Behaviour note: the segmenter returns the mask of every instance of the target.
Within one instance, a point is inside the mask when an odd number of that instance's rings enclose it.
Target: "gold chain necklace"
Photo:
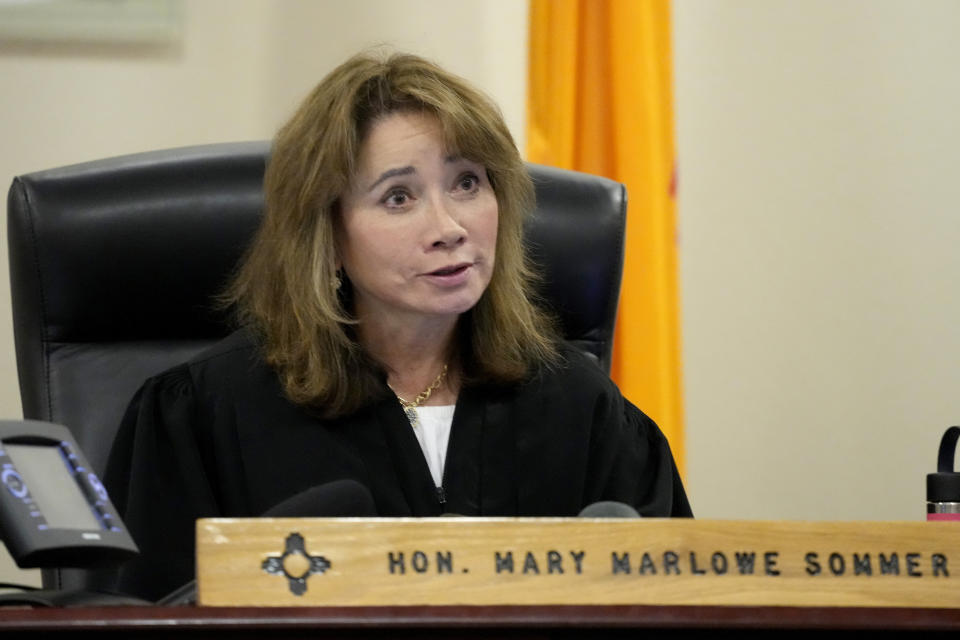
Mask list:
[[[406,416],[412,427],[416,428],[419,424],[419,420],[415,409],[420,406],[429,399],[433,392],[440,387],[446,376],[448,368],[445,363],[440,373],[430,386],[416,396],[414,400],[406,400],[394,391],[396,397],[403,408]]]

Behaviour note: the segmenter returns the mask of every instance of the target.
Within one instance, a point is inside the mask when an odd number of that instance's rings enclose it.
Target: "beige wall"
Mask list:
[[[181,44],[162,49],[78,45],[0,45],[0,183],[8,186],[14,175],[65,164],[138,151],[220,141],[268,139],[312,86],[339,62],[361,49],[382,44],[428,56],[479,85],[497,100],[522,149],[525,117],[527,4],[519,0],[485,0],[479,3],[460,0],[353,0],[348,2],[309,0],[191,0],[183,4],[184,30]],[[21,414],[14,353],[5,239],[0,247],[0,418],[20,418]],[[36,583],[36,572],[17,572],[6,554],[0,549],[0,579]]]
[[[960,422],[960,250],[960,75],[955,67],[960,56],[960,3],[953,0],[675,0],[676,111],[680,169],[679,188],[689,489],[699,516],[733,518],[848,519],[924,519],[925,474],[934,470],[939,439],[946,427]]]
[[[688,490],[696,511],[702,518],[921,519],[925,473],[932,471],[939,435],[958,419],[960,335],[952,326],[960,311],[954,291],[960,263],[953,245],[960,239],[960,182],[953,175],[960,164],[960,88],[954,62],[960,58],[960,2],[943,0],[674,0],[675,50]],[[0,47],[0,182],[22,172],[121,153],[205,142],[267,138],[316,80],[342,58],[362,47],[387,42],[428,55],[483,86],[499,101],[515,134],[524,135],[526,3],[521,0],[470,2],[432,0],[325,2],[250,0],[198,0],[185,3],[185,33],[181,46],[161,52],[99,47]],[[0,416],[19,418],[4,241],[0,248],[0,376]],[[18,577],[0,568],[0,580]]]

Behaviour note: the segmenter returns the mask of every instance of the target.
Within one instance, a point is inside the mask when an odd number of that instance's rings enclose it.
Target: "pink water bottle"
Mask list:
[[[960,473],[954,472],[954,460],[956,447],[960,433],[960,426],[950,426],[943,435],[939,448],[937,473],[927,474],[927,521],[960,521]]]

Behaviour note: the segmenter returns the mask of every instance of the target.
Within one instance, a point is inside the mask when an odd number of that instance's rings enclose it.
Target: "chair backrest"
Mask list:
[[[129,155],[32,173],[15,178],[8,194],[8,237],[16,354],[24,418],[52,421],[69,427],[95,471],[102,474],[117,426],[132,395],[146,378],[187,359],[226,335],[229,327],[211,300],[225,285],[259,223],[262,212],[262,178],[269,151],[268,142],[207,145]],[[626,203],[625,187],[606,178],[529,164],[537,194],[537,210],[528,223],[527,245],[542,275],[542,296],[559,318],[566,338],[597,358],[599,365],[609,372],[615,317],[622,273]]]

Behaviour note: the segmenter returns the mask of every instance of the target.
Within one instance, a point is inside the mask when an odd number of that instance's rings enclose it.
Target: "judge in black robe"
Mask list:
[[[385,386],[383,399],[352,415],[327,421],[286,400],[275,372],[263,363],[250,331],[239,331],[205,353],[146,382],[130,405],[119,432],[105,479],[111,496],[141,550],[141,557],[124,566],[118,588],[153,601],[194,578],[194,520],[203,517],[254,517],[294,494],[338,479],[354,479],[370,489],[378,515],[389,517],[427,517],[445,513],[469,516],[574,516],[591,503],[608,500],[630,504],[644,516],[692,516],[691,510],[665,437],[652,421],[624,398],[594,361],[570,346],[562,351],[563,364],[541,369],[524,384],[464,386],[457,401],[440,492],[435,486],[422,451],[401,406]]]
[[[107,486],[143,555],[122,568],[119,589],[150,598],[159,598],[193,577],[194,523],[198,517],[252,517],[305,490],[348,478],[368,488],[378,516],[574,516],[594,501],[623,501],[647,516],[689,516],[690,510],[665,438],[653,423],[624,399],[605,373],[581,353],[562,344],[547,314],[535,304],[532,270],[524,254],[523,223],[533,206],[534,186],[497,107],[461,79],[417,56],[359,56],[340,65],[315,88],[275,139],[264,177],[264,219],[225,297],[236,309],[243,329],[209,351],[146,382],[132,402],[120,427],[106,475]],[[424,428],[416,408],[455,405],[440,486],[436,485],[413,428]]]

